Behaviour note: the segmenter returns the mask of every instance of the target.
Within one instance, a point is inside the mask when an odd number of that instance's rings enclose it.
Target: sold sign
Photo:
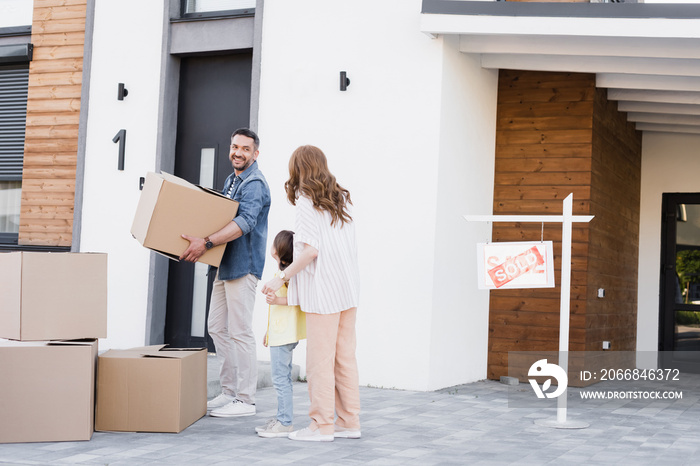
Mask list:
[[[544,259],[535,246],[518,255],[510,258],[501,264],[488,271],[488,273],[497,289],[498,288],[518,277],[526,273],[534,271],[538,265],[544,265]]]
[[[479,287],[483,289],[514,288],[529,288],[554,287],[552,241],[548,242],[538,242],[482,243],[478,245],[479,277]]]

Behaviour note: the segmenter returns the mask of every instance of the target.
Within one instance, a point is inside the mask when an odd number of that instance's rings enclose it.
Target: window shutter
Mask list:
[[[26,121],[29,69],[28,65],[16,65],[14,66],[0,66],[0,181],[21,180],[22,176]]]

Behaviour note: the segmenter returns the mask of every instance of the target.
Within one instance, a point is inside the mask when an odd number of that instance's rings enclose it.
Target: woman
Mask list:
[[[351,201],[349,191],[340,186],[328,169],[326,157],[321,150],[313,146],[302,146],[295,150],[289,161],[289,180],[284,184],[289,202],[296,207],[294,250],[294,260],[283,272],[265,284],[262,290],[264,294],[274,293],[289,279],[288,301],[290,305],[299,305],[306,314],[307,332],[307,377],[310,400],[310,425],[306,428],[290,433],[289,439],[307,441],[331,441],[335,438],[361,438],[359,418],[360,405],[358,374],[355,353],[356,343],[355,324],[359,293],[359,278],[354,225],[351,213]]]

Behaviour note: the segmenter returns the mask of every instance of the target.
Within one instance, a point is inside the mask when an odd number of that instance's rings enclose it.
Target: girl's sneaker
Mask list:
[[[255,432],[258,433],[264,431],[273,424],[278,421],[274,418],[272,418],[267,421],[263,425],[255,427]]]
[[[293,425],[286,426],[282,425],[279,421],[275,419],[273,423],[268,423],[264,430],[258,431],[258,435],[265,438],[288,437],[293,430]]]

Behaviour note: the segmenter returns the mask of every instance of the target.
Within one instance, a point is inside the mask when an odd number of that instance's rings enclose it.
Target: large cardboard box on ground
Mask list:
[[[107,254],[98,253],[0,252],[0,337],[18,340],[60,340],[107,337]]]
[[[109,350],[98,357],[98,373],[95,430],[102,431],[159,432],[180,432],[206,414],[207,390],[207,349],[171,349],[158,345],[124,350]]]
[[[94,414],[95,367],[98,349],[97,340],[90,340],[55,342],[25,342],[0,340],[0,443],[69,441],[90,440],[93,434]]]
[[[232,221],[238,211],[238,203],[215,191],[195,185],[175,176],[165,173],[158,174],[149,172],[146,177],[131,230],[132,234],[143,246],[175,260],[189,247],[188,241],[182,238],[182,234],[203,238],[219,230]],[[225,249],[225,245],[219,245],[206,252],[198,261],[218,268]]]

